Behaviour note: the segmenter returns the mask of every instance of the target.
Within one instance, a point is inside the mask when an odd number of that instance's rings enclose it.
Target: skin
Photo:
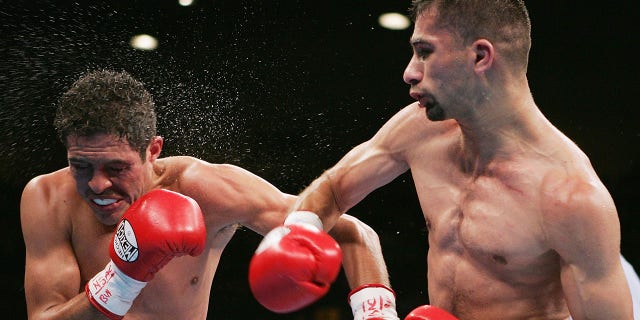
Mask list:
[[[205,252],[197,257],[186,256],[175,258],[156,274],[135,300],[125,319],[206,319],[212,281],[222,253],[239,224],[245,226],[263,235],[283,222],[289,208],[294,204],[295,196],[283,193],[266,181],[239,167],[222,164],[213,164],[189,157],[174,157],[160,158],[163,141],[161,137],[154,137],[146,150],[145,160],[124,141],[113,135],[98,134],[88,137],[69,137],[67,147],[70,166],[35,178],[24,188],[21,204],[21,222],[26,247],[25,292],[29,319],[107,319],[89,303],[84,291],[85,283],[103,269],[109,260],[108,248],[117,222],[131,203],[150,190],[162,188],[179,192],[195,199],[203,211],[207,232]],[[347,216],[338,222],[331,234],[340,244],[344,253],[344,271],[352,288],[367,283],[389,284],[376,233],[357,219]],[[103,207],[96,204],[94,199],[102,199]]]
[[[295,208],[317,212],[328,230],[341,214],[355,205],[374,190],[386,184],[407,170],[411,171],[429,233],[429,248],[427,265],[429,302],[463,319],[567,319],[571,314],[574,319],[632,319],[631,297],[620,262],[620,232],[618,216],[611,196],[594,171],[586,155],[544,117],[536,105],[530,92],[525,72],[514,69],[501,56],[498,46],[483,38],[464,46],[453,34],[434,26],[432,13],[428,11],[418,17],[410,42],[414,53],[404,73],[404,81],[411,85],[410,95],[418,101],[406,106],[390,119],[371,139],[355,147],[336,164],[311,183],[301,194]]]

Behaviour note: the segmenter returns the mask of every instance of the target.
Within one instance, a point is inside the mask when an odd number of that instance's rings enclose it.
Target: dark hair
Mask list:
[[[127,141],[131,148],[139,151],[143,159],[148,145],[151,140],[156,134],[156,115],[154,109],[154,103],[150,93],[144,88],[143,84],[125,72],[117,72],[105,70],[89,72],[81,76],[59,100],[54,121],[54,125],[59,137],[66,146],[68,137],[72,135],[85,137],[100,133],[113,134]]]
[[[501,51],[513,65],[526,68],[531,44],[531,24],[528,12],[523,0],[413,0],[409,11],[414,22],[422,14],[428,11],[436,15],[436,27],[455,32],[467,44],[481,38],[489,40],[495,45],[501,45]]]

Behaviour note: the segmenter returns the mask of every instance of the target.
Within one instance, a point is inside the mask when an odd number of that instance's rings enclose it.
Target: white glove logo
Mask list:
[[[130,223],[125,219],[119,225],[115,234],[114,239],[113,247],[115,252],[120,259],[127,262],[133,262],[137,260],[139,251],[135,234],[133,229]]]

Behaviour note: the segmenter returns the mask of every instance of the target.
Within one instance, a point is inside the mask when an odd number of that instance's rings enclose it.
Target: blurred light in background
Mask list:
[[[410,21],[408,17],[399,13],[392,12],[388,13],[385,13],[379,16],[378,23],[383,27],[392,30],[400,30],[407,29],[410,25]]]
[[[194,2],[194,0],[180,0],[178,1],[181,6],[189,6],[193,4]]]
[[[130,43],[131,46],[136,49],[148,51],[157,49],[158,42],[156,38],[147,34],[140,34],[131,38]]]

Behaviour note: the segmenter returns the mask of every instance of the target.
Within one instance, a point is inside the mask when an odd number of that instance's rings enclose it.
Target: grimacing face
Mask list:
[[[76,184],[76,188],[79,194],[88,204],[98,219],[106,225],[115,225],[132,202],[141,196],[143,191],[145,168],[147,162],[143,161],[138,150],[133,150],[127,142],[114,135],[106,134],[97,134],[87,137],[71,136],[67,138],[67,154],[70,170]]]

